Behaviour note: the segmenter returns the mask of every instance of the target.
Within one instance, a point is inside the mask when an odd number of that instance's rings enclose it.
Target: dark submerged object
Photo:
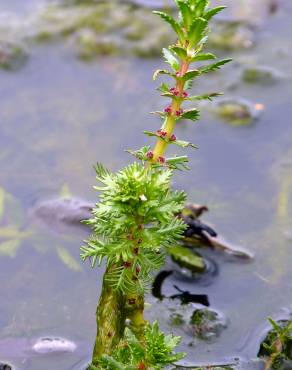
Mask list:
[[[179,299],[181,300],[181,304],[195,303],[199,303],[205,306],[209,307],[210,305],[208,298],[208,296],[203,294],[193,294],[187,291],[184,291],[175,285],[173,285],[175,289],[179,292],[181,293],[177,294],[176,294],[169,297],[171,299]]]
[[[9,365],[4,363],[0,363],[0,370],[13,370],[13,368]]]
[[[208,307],[210,305],[209,302],[208,296],[203,294],[193,294],[187,291],[184,291],[175,285],[173,285],[174,287],[179,293],[171,296],[169,297],[164,296],[161,291],[162,285],[166,278],[171,275],[174,271],[168,270],[169,271],[164,270],[160,272],[159,272],[155,279],[154,280],[152,287],[152,293],[154,297],[159,299],[161,300],[165,298],[175,299],[179,299],[181,302],[181,304],[195,303],[199,303],[203,305]]]

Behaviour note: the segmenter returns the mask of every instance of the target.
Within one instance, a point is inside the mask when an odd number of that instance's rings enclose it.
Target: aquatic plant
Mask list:
[[[81,249],[81,256],[83,260],[89,259],[93,267],[105,260],[106,264],[102,290],[97,310],[97,333],[92,362],[91,369],[160,369],[182,358],[184,354],[174,354],[174,349],[180,338],[165,335],[160,331],[157,323],[149,324],[144,317],[144,295],[152,279],[152,273],[163,265],[165,252],[177,244],[187,226],[179,215],[183,208],[186,200],[186,192],[171,190],[171,181],[174,170],[188,170],[188,157],[184,155],[169,158],[164,155],[169,145],[175,145],[183,148],[196,146],[190,142],[178,139],[174,133],[175,126],[183,120],[197,121],[200,114],[198,108],[184,108],[183,103],[201,100],[211,100],[221,93],[213,93],[191,96],[188,91],[197,77],[217,70],[231,60],[227,59],[201,65],[199,63],[216,59],[214,54],[202,52],[208,37],[210,20],[226,7],[209,8],[209,0],[176,0],[179,12],[178,20],[163,12],[155,11],[173,29],[177,36],[177,42],[163,50],[164,59],[171,69],[159,69],[154,74],[154,81],[160,74],[169,77],[175,84],[162,83],[159,88],[161,95],[171,101],[163,111],[153,112],[162,118],[162,126],[156,132],[144,131],[146,135],[156,139],[155,147],[145,146],[137,150],[128,150],[137,160],[117,173],[112,173],[99,162],[95,168],[98,182],[102,184],[94,188],[100,192],[100,200],[93,211],[93,217],[87,222],[92,228],[92,235]],[[198,64],[193,68],[194,63]]]
[[[277,322],[270,318],[269,317],[269,321],[272,327],[271,331],[270,331],[261,345],[259,353],[259,356],[265,358],[265,370],[269,370],[271,369],[276,370],[287,369],[291,368],[292,364],[292,355],[291,351],[292,341],[292,321],[281,321]]]

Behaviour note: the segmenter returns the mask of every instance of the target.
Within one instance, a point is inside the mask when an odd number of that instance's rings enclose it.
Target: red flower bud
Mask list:
[[[178,116],[178,117],[182,115],[183,113],[183,109],[180,108],[180,109],[176,111],[176,116]]]
[[[172,111],[170,106],[169,106],[165,108],[164,111],[165,113],[170,114],[171,114]]]
[[[188,94],[185,90],[182,94],[183,97],[186,98],[190,95]]]
[[[123,265],[126,269],[127,268],[131,267],[131,262],[126,261],[126,262],[123,263]]]
[[[158,162],[164,164],[165,162],[165,157],[161,156],[158,157]]]
[[[137,370],[145,370],[146,368],[145,364],[142,362],[140,362],[137,368]]]
[[[172,134],[169,140],[172,141],[176,141],[177,138],[176,137],[174,134]]]
[[[153,152],[152,151],[148,151],[146,154],[146,155],[148,159],[152,159],[153,157]]]

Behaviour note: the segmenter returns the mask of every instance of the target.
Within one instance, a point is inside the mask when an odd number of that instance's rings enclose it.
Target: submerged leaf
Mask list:
[[[63,263],[70,269],[76,271],[80,271],[82,270],[81,266],[77,260],[72,256],[68,250],[61,246],[57,246],[57,252],[58,256]]]
[[[12,239],[2,242],[0,242],[0,255],[9,257],[14,258],[16,255],[21,243],[21,240],[19,239]]]

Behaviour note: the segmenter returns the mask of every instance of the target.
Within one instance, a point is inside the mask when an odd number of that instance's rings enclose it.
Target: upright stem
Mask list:
[[[118,291],[113,289],[106,281],[107,271],[104,276],[102,290],[98,305],[96,314],[97,330],[96,340],[93,353],[93,359],[92,361],[93,365],[97,365],[100,358],[103,354],[111,354],[113,349],[118,345],[124,334],[126,316],[125,315],[125,297]]]
[[[176,117],[175,113],[181,108],[181,101],[177,99],[173,99],[171,106],[171,113],[168,115],[163,127],[163,130],[167,132],[166,139],[170,138],[173,132],[176,125]],[[153,151],[153,162],[156,162],[160,156],[163,156],[168,145],[167,141],[157,137],[157,141]],[[187,60],[183,60],[180,66],[179,73],[178,71],[179,76],[183,76],[187,72],[189,67],[189,63]],[[183,93],[185,84],[182,80],[178,80],[176,84],[176,89],[180,95]]]

